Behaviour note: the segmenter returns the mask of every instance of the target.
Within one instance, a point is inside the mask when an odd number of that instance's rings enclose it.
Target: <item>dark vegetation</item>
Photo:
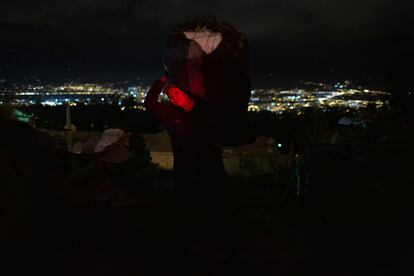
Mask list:
[[[274,137],[278,143],[285,145],[284,149],[288,149],[292,142],[296,152],[303,152],[310,144],[320,142],[328,142],[335,129],[336,124],[339,118],[347,113],[345,110],[333,109],[328,112],[313,110],[306,111],[303,115],[296,115],[296,113],[287,113],[283,115],[278,115],[266,111],[249,113],[249,118],[256,130],[257,136],[261,136]],[[162,130],[162,126],[157,121],[150,113],[132,109],[120,110],[119,106],[113,106],[98,105],[94,106],[81,106],[71,107],[72,122],[76,127],[78,131],[87,131],[91,130],[102,131],[108,128],[120,128],[126,131],[141,133],[153,133]],[[37,106],[21,107],[22,110],[37,117],[36,127],[58,130],[63,130],[66,123],[66,107],[62,106],[54,107],[47,107],[39,105]]]
[[[212,219],[202,220],[200,215],[183,207],[179,199],[171,190],[171,173],[148,163],[148,154],[143,143],[137,142],[134,147],[136,158],[119,165],[103,162],[94,154],[79,156],[70,154],[55,146],[48,136],[35,131],[24,124],[1,120],[1,200],[2,208],[1,247],[4,275],[30,275],[36,273],[55,275],[337,275],[412,275],[413,245],[411,221],[413,208],[411,202],[413,178],[410,169],[413,152],[413,122],[410,114],[394,113],[386,124],[383,119],[378,132],[360,132],[348,143],[337,145],[327,144],[336,130],[336,123],[343,114],[340,110],[328,113],[310,112],[302,116],[288,115],[280,117],[267,112],[250,114],[259,135],[273,137],[284,146],[280,150],[286,154],[298,154],[297,164],[288,164],[276,175],[259,175],[251,178],[229,177],[226,187],[222,189],[223,207]],[[160,127],[152,117],[144,112],[110,110],[97,107],[92,111],[74,108],[72,120],[78,129],[89,129],[92,122],[98,130],[115,127],[140,133],[157,131]],[[43,108],[34,112],[45,124],[38,127],[63,128],[66,110]],[[378,139],[384,135],[388,136],[386,140]]]

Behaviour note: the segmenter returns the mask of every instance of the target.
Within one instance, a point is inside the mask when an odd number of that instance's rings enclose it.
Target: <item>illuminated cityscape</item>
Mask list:
[[[127,99],[137,99],[143,97],[148,89],[147,87],[136,86],[125,88],[118,87],[113,84],[97,84],[87,83],[83,84],[73,83],[70,83],[59,86],[47,85],[14,85],[11,87],[3,89],[0,93],[0,104],[10,104],[15,106],[40,104],[46,106],[54,106],[70,104],[71,105],[97,105],[95,104],[123,105]]]
[[[255,89],[251,91],[251,96],[248,111],[268,111],[280,114],[287,112],[295,112],[299,115],[304,111],[308,109],[319,109],[326,110],[330,108],[360,109],[369,106],[380,108],[387,104],[387,100],[390,94],[382,91],[374,91],[360,87],[356,88],[349,88],[350,80],[343,83],[337,83],[332,86],[321,83],[306,82],[302,83],[309,88],[279,89],[275,88],[267,89]],[[38,104],[45,106],[72,105],[117,105],[122,110],[129,108],[144,110],[143,103],[145,96],[149,89],[149,86],[137,85],[119,86],[112,83],[105,84],[83,83],[68,83],[60,86],[46,85],[14,85],[0,91],[0,104],[10,104],[14,106],[26,106]],[[166,96],[161,93],[161,98],[166,100]]]
[[[296,111],[299,115],[305,110],[310,108],[328,110],[326,109],[333,108],[358,109],[365,108],[370,105],[380,108],[388,103],[386,99],[390,94],[386,92],[378,91],[339,88],[341,89],[333,90],[307,91],[302,89],[282,90],[277,90],[273,89],[267,90],[253,90],[251,100],[249,106],[249,111],[261,111],[265,110],[281,114],[288,111]]]

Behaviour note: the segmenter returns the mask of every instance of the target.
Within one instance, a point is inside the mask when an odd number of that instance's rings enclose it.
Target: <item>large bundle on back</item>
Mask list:
[[[247,41],[246,37],[241,31],[226,23],[218,23],[214,20],[200,20],[185,23],[179,26],[168,35],[163,54],[164,67],[173,83],[189,94],[207,103],[216,116],[221,142],[225,145],[238,145],[252,142],[254,137],[247,127],[247,109],[251,91],[250,77],[249,73]]]

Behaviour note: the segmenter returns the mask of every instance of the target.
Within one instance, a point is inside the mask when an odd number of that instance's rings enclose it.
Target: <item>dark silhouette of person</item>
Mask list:
[[[155,81],[147,95],[144,104],[147,110],[153,113],[158,120],[165,126],[170,136],[174,159],[173,171],[174,177],[174,186],[177,191],[190,197],[200,199],[203,195],[214,196],[221,187],[225,174],[222,152],[222,146],[218,142],[214,116],[205,103],[201,100],[188,95],[171,83],[166,85],[167,78],[164,76],[160,79]],[[167,87],[163,90],[168,94],[169,102],[165,103],[159,102],[158,98],[165,85]]]

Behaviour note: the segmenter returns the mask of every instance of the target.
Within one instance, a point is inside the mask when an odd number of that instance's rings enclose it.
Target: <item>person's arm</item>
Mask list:
[[[164,125],[168,124],[171,120],[174,114],[174,111],[171,106],[164,103],[158,102],[158,98],[165,84],[165,78],[161,78],[160,80],[155,80],[151,88],[147,94],[144,103],[145,108],[155,115],[156,118]]]
[[[184,111],[188,112],[192,111],[193,108],[195,104],[195,100],[189,97],[188,97],[181,107]]]
[[[192,100],[192,104],[191,108],[188,112],[197,116],[206,116],[211,115],[212,111],[208,106],[203,100],[197,98],[193,98]]]

